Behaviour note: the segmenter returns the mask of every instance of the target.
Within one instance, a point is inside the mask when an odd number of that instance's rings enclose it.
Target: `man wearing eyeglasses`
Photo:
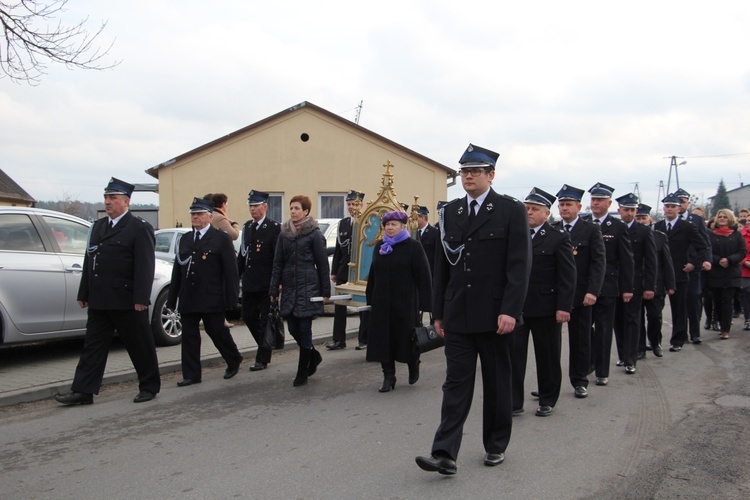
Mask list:
[[[463,434],[463,425],[468,415],[473,397],[477,357],[481,360],[483,387],[483,423],[484,465],[493,466],[501,464],[510,439],[512,423],[511,366],[512,334],[520,318],[528,286],[531,264],[529,225],[524,205],[518,200],[496,193],[491,187],[499,154],[471,144],[459,161],[462,184],[467,195],[448,204],[442,209],[441,234],[436,253],[433,286],[433,306],[435,331],[445,338],[446,380],[444,384],[440,424],[435,434],[430,457],[420,456],[415,459],[421,469],[446,475],[457,473],[456,461]]]

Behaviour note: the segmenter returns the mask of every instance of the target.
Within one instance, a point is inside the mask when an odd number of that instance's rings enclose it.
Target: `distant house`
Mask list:
[[[399,202],[413,204],[415,196],[419,196],[418,204],[428,206],[432,215],[437,201],[447,199],[447,187],[455,181],[457,171],[448,167],[309,102],[304,102],[150,168],[146,172],[159,180],[159,219],[162,227],[190,224],[188,209],[193,197],[223,191],[229,198],[228,217],[241,222],[250,218],[246,204],[248,192],[252,189],[268,192],[271,196],[269,216],[279,221],[288,218],[288,202],[296,194],[306,194],[313,199],[312,216],[318,218],[342,218],[345,211],[345,195],[350,188],[365,192],[365,202],[373,200],[379,190],[386,161],[390,160],[394,167],[395,184]]]
[[[11,206],[32,207],[36,205],[36,200],[32,197],[2,170],[0,168],[0,206]]]
[[[740,209],[745,208],[750,208],[750,185],[741,184],[739,187],[729,190],[726,193],[729,200],[731,209],[733,210],[735,214],[738,214]],[[710,212],[715,196],[713,196],[708,198],[708,207]],[[711,215],[715,215],[712,212]]]

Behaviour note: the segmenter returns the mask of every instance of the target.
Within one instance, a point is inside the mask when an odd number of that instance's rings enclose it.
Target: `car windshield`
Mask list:
[[[325,235],[326,232],[329,226],[329,223],[324,222],[320,222],[318,223],[321,233]]]

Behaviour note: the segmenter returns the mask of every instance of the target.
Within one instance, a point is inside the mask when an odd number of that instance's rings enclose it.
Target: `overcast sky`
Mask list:
[[[203,144],[306,100],[354,121],[357,103],[364,101],[359,125],[453,168],[469,142],[500,152],[494,189],[523,199],[534,185],[555,194],[564,182],[585,189],[599,181],[616,188],[615,197],[632,191],[637,181],[645,202],[655,206],[660,180],[667,184],[671,154],[688,161],[679,168],[680,186],[702,198],[714,195],[721,177],[729,190],[750,179],[750,4],[747,0],[705,2],[656,0],[623,2],[581,1],[379,1],[361,7],[359,1],[213,1],[70,0],[68,15],[73,21],[88,15],[92,30],[103,20],[109,21],[101,43],[114,42],[111,59],[123,61],[113,70],[98,72],[52,67],[36,88],[0,78],[0,142],[3,170],[39,201],[70,197],[97,202],[110,175],[134,182],[157,182],[145,170]],[[157,203],[156,196],[138,195],[132,202]],[[453,187],[451,196],[464,194]]]

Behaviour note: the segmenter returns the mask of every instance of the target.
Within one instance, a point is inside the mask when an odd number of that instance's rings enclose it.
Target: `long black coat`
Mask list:
[[[410,238],[394,245],[392,253],[385,255],[378,254],[383,242],[378,243],[375,247],[367,283],[366,294],[367,304],[371,305],[371,321],[366,360],[384,362],[392,360],[407,362],[411,359],[413,329],[418,323],[418,311],[432,311],[431,302],[432,285],[429,265],[422,246],[418,241]]]
[[[173,309],[177,306],[181,313],[200,313],[223,312],[237,304],[239,289],[239,278],[232,239],[228,234],[211,226],[198,242],[194,241],[194,232],[188,233],[181,238],[174,264],[166,307]]]
[[[710,288],[724,288],[735,287],[739,288],[741,284],[741,271],[740,264],[745,257],[747,252],[746,245],[744,239],[739,231],[733,231],[730,235],[726,236],[718,235],[712,232],[710,236],[713,260],[711,269],[708,274],[708,284]],[[725,268],[719,265],[719,261],[723,258],[727,258],[729,262],[729,266]]]
[[[265,217],[259,227],[251,220],[246,222],[242,234],[242,244],[237,258],[238,270],[242,283],[243,292],[263,292],[267,291],[271,280],[274,256],[281,225],[277,222]]]
[[[279,294],[279,285],[281,285],[280,314],[285,317],[291,316],[302,318],[318,316],[323,314],[324,302],[310,302],[311,297],[330,297],[331,292],[329,268],[324,237],[319,229],[317,221],[311,218],[301,226],[298,232],[293,231],[291,221],[285,222],[282,226],[275,254],[269,295],[276,298]]]
[[[155,266],[153,228],[149,223],[127,212],[111,230],[107,229],[109,218],[105,217],[96,221],[91,230],[87,252],[85,256],[77,300],[87,302],[90,309],[111,310],[133,310],[135,304],[148,305],[154,278]]]

